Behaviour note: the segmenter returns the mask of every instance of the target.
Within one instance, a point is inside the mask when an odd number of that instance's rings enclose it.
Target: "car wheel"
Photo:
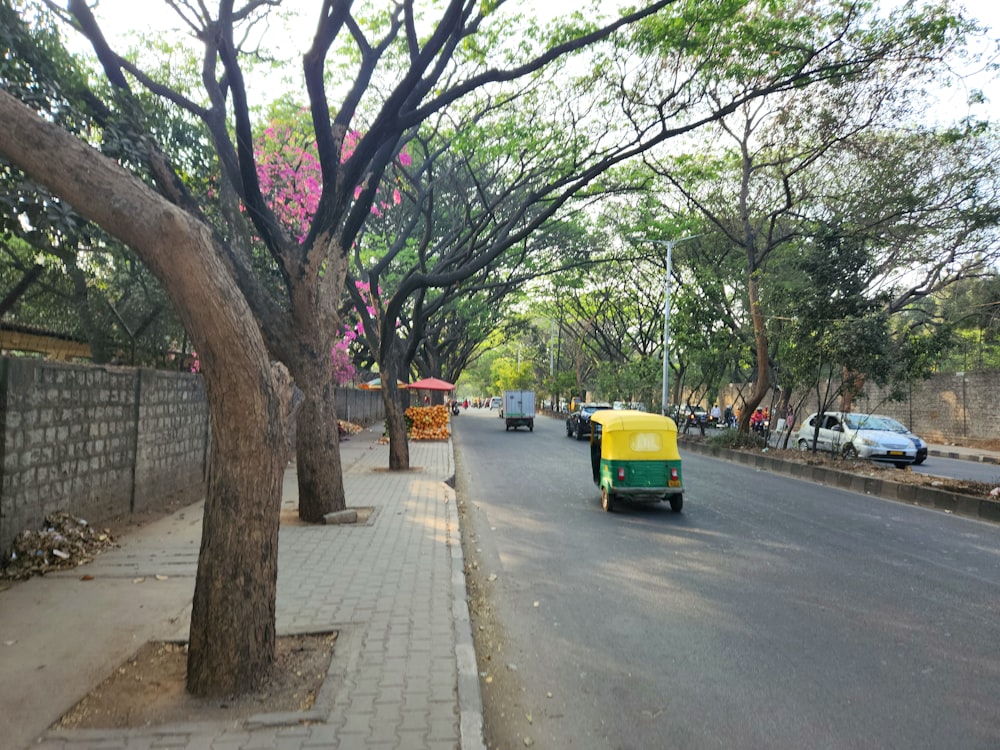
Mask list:
[[[669,501],[672,512],[677,513],[681,513],[683,506],[683,494],[677,494],[670,496]]]
[[[566,429],[566,436],[569,437],[573,437],[573,433],[572,426],[568,423],[567,422]]]
[[[613,512],[614,500],[613,496],[606,487],[602,487],[602,509],[606,512]]]
[[[844,458],[850,460],[854,460],[858,458],[858,453],[856,448],[851,444],[847,444],[842,450],[842,454]]]

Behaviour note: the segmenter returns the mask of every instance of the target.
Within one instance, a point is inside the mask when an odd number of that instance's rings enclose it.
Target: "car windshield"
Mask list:
[[[895,420],[881,415],[862,415],[850,414],[845,416],[844,420],[849,429],[855,430],[859,429],[898,432],[904,433],[909,431],[904,426]]]
[[[881,421],[883,425],[882,429],[895,432],[904,433],[908,433],[911,431],[897,420],[887,417],[880,417]]]

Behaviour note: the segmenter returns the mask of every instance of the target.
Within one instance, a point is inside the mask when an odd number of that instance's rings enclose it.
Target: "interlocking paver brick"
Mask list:
[[[349,506],[376,508],[367,524],[355,526],[282,526],[280,531],[276,622],[279,633],[339,628],[327,715],[324,720],[242,730],[230,722],[214,727],[202,725],[163,727],[154,730],[41,732],[30,747],[34,750],[338,750],[390,748],[397,750],[482,749],[482,736],[461,737],[456,626],[468,629],[457,512],[453,492],[444,482],[455,473],[450,442],[411,444],[411,465],[420,470],[388,473],[388,447],[377,442],[383,428],[379,425],[342,444],[344,484]],[[189,608],[200,533],[200,511],[185,509],[187,515],[169,518],[99,559],[101,564],[120,570],[146,570],[151,559],[179,561],[170,577],[190,585],[178,587],[176,604],[162,615],[178,631],[177,612]],[[296,490],[293,464],[285,481],[286,492]]]
[[[426,732],[407,730],[400,730],[397,735],[399,743],[395,746],[397,750],[424,750],[427,746]]]
[[[352,712],[345,715],[344,719],[343,730],[343,734],[369,734],[373,725],[374,712],[370,713],[360,712]]]
[[[309,736],[303,740],[302,746],[304,750],[322,750],[325,748],[334,748],[338,746],[340,729],[328,723],[316,724],[309,725]]]

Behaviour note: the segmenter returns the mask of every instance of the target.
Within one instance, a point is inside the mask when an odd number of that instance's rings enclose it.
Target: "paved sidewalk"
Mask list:
[[[1000,464],[1000,452],[987,450],[979,448],[974,448],[950,445],[936,445],[928,444],[928,455],[955,459],[968,460],[980,463],[996,464]]]
[[[266,715],[244,723],[171,725],[139,730],[88,730],[52,731],[47,728],[148,639],[186,639],[201,530],[200,503],[128,534],[88,566],[15,584],[0,597],[0,746],[14,750],[31,747],[49,750],[265,750],[317,750],[322,748],[483,749],[482,712],[468,610],[455,495],[446,481],[454,472],[451,442],[411,442],[411,472],[388,472],[388,446],[378,444],[381,423],[343,442],[344,478],[349,507],[375,507],[367,524],[336,526],[283,524],[280,532],[277,614],[278,635],[330,629],[339,631],[331,668],[316,706],[303,723],[301,714]],[[286,472],[283,504],[296,506],[295,469]],[[95,580],[81,581],[84,572]]]

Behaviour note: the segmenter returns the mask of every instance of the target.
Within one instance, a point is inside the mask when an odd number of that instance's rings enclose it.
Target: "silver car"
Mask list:
[[[890,462],[901,468],[914,463],[917,458],[917,448],[908,436],[895,431],[887,424],[883,424],[881,416],[838,412],[827,412],[821,415],[814,413],[804,421],[798,432],[797,443],[800,450],[806,451],[814,448],[818,451],[836,453],[848,458],[860,458]]]
[[[872,415],[872,417],[881,420],[881,429],[886,429],[904,435],[913,442],[916,449],[916,459],[914,463],[918,465],[922,464],[926,459],[928,454],[928,444],[921,438],[916,435],[908,428],[898,421],[890,417],[881,415]]]

